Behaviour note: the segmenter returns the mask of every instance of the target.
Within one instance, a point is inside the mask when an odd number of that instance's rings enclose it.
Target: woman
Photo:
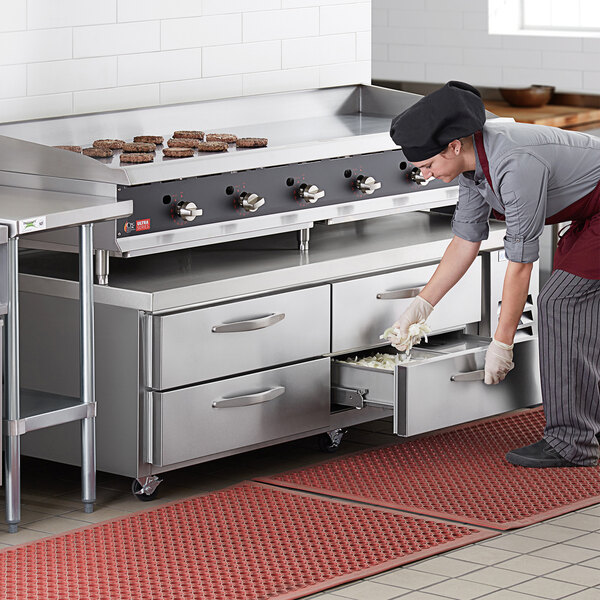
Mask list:
[[[505,251],[509,262],[504,282],[499,323],[485,357],[485,384],[498,384],[513,367],[513,341],[527,295],[532,265],[539,257],[539,238],[545,224],[573,222],[557,247],[553,273],[538,297],[540,368],[546,425],[542,439],[532,445],[510,451],[505,457],[513,464],[528,467],[558,467],[593,466],[598,463],[600,411],[600,140],[583,133],[566,131],[550,127],[507,122],[485,121],[485,112],[479,91],[467,84],[453,80],[404,111],[393,120],[390,134],[395,143],[401,146],[407,159],[420,168],[425,179],[431,176],[449,182],[458,177],[459,197],[452,222],[453,237],[433,277],[394,325],[403,335],[411,324],[427,318],[437,303],[464,274],[478,254],[481,241],[488,238],[490,213],[506,220]]]

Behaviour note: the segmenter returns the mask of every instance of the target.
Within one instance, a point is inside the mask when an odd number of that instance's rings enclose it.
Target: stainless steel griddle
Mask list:
[[[307,250],[309,233],[315,222],[336,223],[454,204],[457,186],[425,181],[418,170],[411,165],[389,137],[390,121],[395,115],[418,100],[420,96],[372,86],[359,85],[327,89],[239,98],[0,125],[0,185],[32,187],[44,190],[112,196],[116,202],[134,200],[133,216],[95,228],[96,269],[102,283],[107,281],[108,255],[127,257],[298,230],[301,250]],[[267,148],[237,149],[231,144],[227,153],[199,153],[194,158],[174,159],[163,157],[159,146],[154,163],[120,166],[118,151],[112,159],[96,159],[50,147],[56,145],[91,145],[96,138],[115,138],[130,141],[137,135],[163,135],[166,141],[177,129],[200,129],[206,132],[234,133],[239,137],[268,137]],[[72,230],[32,235],[28,244],[47,249],[76,250],[76,241]]]

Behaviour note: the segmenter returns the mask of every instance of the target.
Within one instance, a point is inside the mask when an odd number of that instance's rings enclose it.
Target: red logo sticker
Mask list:
[[[142,231],[149,230],[150,228],[150,219],[146,219],[142,220],[137,220],[136,223],[136,231]]]

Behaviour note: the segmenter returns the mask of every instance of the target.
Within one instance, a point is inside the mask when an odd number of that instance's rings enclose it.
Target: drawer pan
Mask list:
[[[153,388],[162,390],[191,384],[323,355],[329,351],[330,333],[330,286],[320,286],[201,309],[162,316],[153,317]]]
[[[328,425],[330,410],[330,359],[322,358],[308,362],[173,391],[153,393],[152,446],[152,463],[159,467],[276,439]]]
[[[488,339],[460,334],[435,336],[423,349],[413,349],[414,360],[389,371],[344,363],[334,358],[332,366],[332,384],[337,387],[368,390],[363,396],[366,404],[390,407],[394,408],[394,433],[403,436],[410,436],[540,403],[541,399],[538,371],[537,340],[533,338],[515,344],[514,353],[515,368],[509,373],[506,379],[497,385],[485,385],[482,379],[467,381],[453,381],[454,376],[483,369]]]
[[[438,265],[429,265],[332,284],[332,352],[342,352],[381,344],[380,335],[395,322],[434,273]],[[435,333],[459,328],[468,323],[478,322],[481,317],[481,256],[477,258],[464,276],[445,296],[438,304],[427,322]]]

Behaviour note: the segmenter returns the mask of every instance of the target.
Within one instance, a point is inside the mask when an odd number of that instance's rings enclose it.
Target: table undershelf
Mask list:
[[[80,398],[47,393],[26,389],[21,389],[20,418],[16,420],[4,420],[5,435],[22,435],[28,432],[96,416],[96,403],[82,403]]]

